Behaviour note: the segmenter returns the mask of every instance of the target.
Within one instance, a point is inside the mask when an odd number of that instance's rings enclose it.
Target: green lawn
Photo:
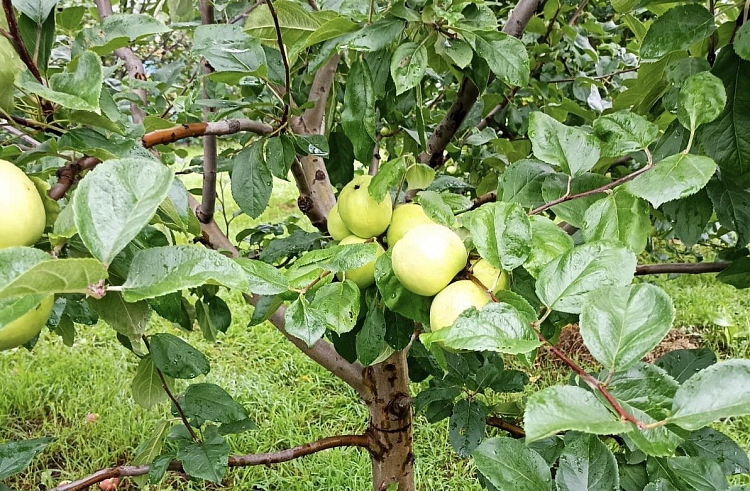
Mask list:
[[[135,450],[161,418],[170,417],[166,403],[147,411],[133,403],[129,390],[137,359],[116,342],[114,331],[103,326],[79,326],[79,336],[74,347],[66,348],[58,337],[45,333],[32,353],[22,349],[0,354],[0,441],[53,435],[56,439],[27,473],[7,483],[14,489],[36,489],[41,485],[49,487],[64,479],[75,479],[102,467],[130,462]],[[151,332],[171,330],[205,352],[212,363],[212,372],[198,380],[218,383],[248,408],[259,429],[230,438],[234,453],[252,453],[278,450],[334,434],[362,432],[366,428],[367,412],[352,390],[307,359],[269,325],[246,328],[252,310],[236,295],[225,296],[233,312],[233,322],[228,332],[216,345],[203,341],[199,332],[182,334],[155,317]],[[712,348],[720,349],[723,356],[748,356],[749,295],[718,283],[710,276],[653,279],[674,298],[678,313],[677,324],[705,334]],[[230,470],[225,481],[229,488],[245,490],[365,490],[371,488],[369,458],[359,449],[335,449],[281,465]],[[455,455],[447,442],[447,422],[429,426],[420,416],[415,427],[417,487],[424,490],[479,490],[471,464]],[[233,232],[255,222],[275,221],[297,211],[290,197],[294,195],[294,185],[276,180],[276,191],[268,212],[257,221],[240,216],[232,225]],[[750,418],[741,418],[722,425],[745,449],[750,449]],[[171,478],[159,490],[207,489],[203,484],[191,484]],[[738,333],[728,345],[724,344],[726,324],[732,324]],[[86,422],[88,412],[100,415],[95,422]],[[535,383],[549,383],[550,376]],[[128,483],[120,489],[135,489]],[[559,372],[551,378],[567,376]]]

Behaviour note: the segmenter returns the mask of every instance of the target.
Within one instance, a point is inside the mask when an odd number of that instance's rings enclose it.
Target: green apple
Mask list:
[[[353,234],[352,233],[343,222],[338,211],[338,203],[336,203],[329,212],[327,219],[327,225],[329,233],[334,240],[340,241],[349,236]]]
[[[368,189],[373,176],[363,175],[356,177],[343,188],[339,196],[338,205],[338,212],[344,224],[353,234],[363,238],[369,238],[379,236],[387,229],[392,217],[392,203],[388,193],[382,201],[378,202],[370,196]]]
[[[373,260],[360,267],[346,271],[343,274],[338,272],[337,277],[342,280],[346,279],[350,280],[357,284],[360,288],[366,288],[375,282],[374,274],[375,266],[375,260]],[[355,235],[351,235],[339,241],[341,245],[365,243],[367,240]],[[376,253],[376,259],[384,253],[384,249],[377,242],[373,242],[378,246]]]
[[[410,230],[418,225],[431,224],[435,223],[432,219],[428,217],[420,205],[412,203],[398,205],[393,211],[391,222],[386,235],[388,247],[391,248]]]
[[[502,290],[507,290],[510,286],[510,278],[508,273],[491,265],[489,262],[482,258],[475,262],[472,267],[472,274],[485,286],[495,294]]]
[[[406,233],[392,249],[392,265],[395,276],[404,287],[410,291],[419,295],[428,296],[434,295],[445,288],[451,281],[455,275],[465,267],[468,255],[463,242],[457,234],[447,227],[437,224],[427,224],[415,227]]]
[[[33,182],[27,177],[23,171],[11,163],[0,159],[0,208],[2,212],[0,216],[0,248],[19,246],[31,246],[40,239],[44,231],[46,220],[44,205]]]
[[[462,312],[472,307],[479,309],[488,303],[490,299],[487,292],[470,280],[460,280],[449,285],[437,294],[433,300],[430,310],[430,327],[433,332],[446,327],[451,326]]]
[[[22,345],[35,337],[42,329],[51,314],[54,302],[54,296],[52,295],[41,301],[37,307],[11,322],[3,326],[0,326],[0,351],[12,349]]]

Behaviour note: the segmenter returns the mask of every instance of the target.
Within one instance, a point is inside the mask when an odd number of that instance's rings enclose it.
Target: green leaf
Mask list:
[[[697,457],[704,457],[719,464],[724,475],[743,474],[750,472],[750,461],[745,451],[736,443],[726,435],[716,430],[707,427],[692,432],[688,438],[681,446],[688,456]]]
[[[289,334],[302,340],[310,347],[316,343],[325,333],[327,325],[327,319],[323,312],[316,308],[312,308],[305,296],[301,295],[290,304],[285,313],[285,329]]]
[[[375,242],[338,245],[309,252],[296,261],[294,267],[297,268],[313,264],[319,268],[333,272],[340,272],[358,268],[376,259],[376,255],[379,248]]]
[[[717,463],[701,457],[676,457],[667,459],[666,460],[667,469],[659,469],[657,472],[653,467],[649,469],[649,476],[656,474],[660,474],[672,484],[676,490],[707,491],[717,491],[726,490],[729,486],[725,476],[722,473],[721,468]]]
[[[164,441],[170,428],[171,423],[164,419],[156,424],[149,439],[141,444],[136,451],[131,464],[135,466],[142,465],[149,465],[159,456],[162,450]],[[145,486],[148,482],[148,475],[134,477],[134,481],[140,486]]]
[[[274,7],[285,46],[292,46],[303,43],[321,26],[321,19],[313,13],[308,11],[300,4],[288,1],[275,2]],[[278,43],[274,20],[267,5],[261,4],[250,12],[246,20],[244,28],[252,37],[274,46]]]
[[[716,278],[723,283],[729,284],[739,289],[748,288],[750,287],[750,257],[742,257],[735,260],[724,270],[718,274]]]
[[[162,22],[152,15],[144,14],[112,14],[102,20],[101,25],[83,29],[76,38],[73,47],[74,54],[83,49],[90,49],[100,56],[105,55],[117,49],[131,44],[140,38],[171,31]]]
[[[513,163],[507,167],[501,176],[497,191],[501,191],[502,201],[513,203],[517,203],[524,207],[528,207],[535,208],[545,203],[544,199],[542,195],[542,187],[547,177],[554,172],[553,168],[542,162],[531,159],[523,159]]]
[[[455,216],[449,205],[444,200],[442,194],[434,191],[428,191],[426,190],[419,193],[418,198],[418,202],[422,207],[426,215],[435,222],[450,227],[454,226],[455,221]]]
[[[582,305],[580,321],[581,334],[586,346],[594,357],[608,369],[612,371],[624,370],[634,365],[657,345],[671,329],[675,311],[669,296],[657,286],[646,284],[640,284],[623,287],[601,287],[589,293]]]
[[[620,434],[631,430],[633,426],[622,421],[613,413],[592,393],[582,388],[571,386],[552,386],[532,394],[528,399],[524,416],[524,428],[526,432],[526,442],[530,442],[550,436],[562,431],[572,430],[595,434]]]
[[[712,34],[716,28],[713,16],[705,7],[695,4],[674,7],[658,18],[652,23],[640,47],[640,56],[645,59],[652,59],[659,58],[672,51],[685,50],[695,43]]]
[[[565,447],[560,457],[559,466],[555,478],[558,491],[599,490],[612,490],[619,489],[619,477],[617,463],[614,456],[610,450],[597,436],[575,433],[567,433],[565,441]]]
[[[54,259],[46,253],[37,249],[13,247],[0,250],[0,299],[29,295],[48,295],[56,293],[90,293],[89,286],[97,284],[101,280],[107,278],[107,273],[100,262],[92,258],[72,259]]]
[[[220,483],[227,469],[228,458],[230,451],[230,447],[214,426],[208,426],[203,433],[203,441],[200,443],[190,443],[178,450],[177,457],[182,463],[185,473],[192,477],[198,478],[216,483]]]
[[[599,240],[604,240],[621,243],[637,254],[644,251],[651,231],[650,208],[646,201],[635,197],[622,188],[618,188],[612,193],[608,193],[606,198],[600,200],[591,205],[584,215],[581,231],[585,241],[589,242]]]
[[[626,370],[611,374],[611,379],[608,385],[610,392],[619,402],[647,413],[655,418],[662,419],[671,411],[673,398],[679,386],[678,382],[664,370],[656,366],[643,362],[638,362]]]
[[[537,348],[541,345],[536,335],[530,328],[530,324],[536,320],[533,312],[528,312],[508,303],[491,303],[479,310],[472,308],[465,311],[458,317],[452,326],[421,335],[420,340],[429,348],[430,343],[437,343],[447,348],[455,350],[491,351],[502,353],[512,354],[527,353]]]
[[[435,170],[425,164],[416,163],[408,167],[405,177],[407,184],[407,191],[421,189],[425,189],[434,181],[435,175]]]
[[[557,217],[578,228],[582,226],[585,212],[594,202],[605,197],[605,193],[601,192],[559,204],[551,208]],[[556,173],[546,177],[542,186],[542,195],[545,202],[550,202],[565,195],[568,188],[568,175]],[[585,173],[572,179],[570,183],[570,194],[577,194],[596,189],[609,183],[610,179],[599,174]]]
[[[690,154],[679,153],[668,157],[660,161],[651,169],[625,184],[627,191],[636,196],[646,199],[656,208],[664,203],[688,196],[696,193],[706,185],[716,170],[716,164],[711,158]]]
[[[384,340],[386,332],[385,318],[383,309],[380,305],[380,299],[376,294],[370,301],[368,307],[368,311],[361,330],[356,335],[356,346],[357,358],[363,365],[367,366],[373,364],[379,357],[386,345]]]
[[[404,179],[407,167],[405,157],[401,156],[390,160],[382,164],[378,172],[373,178],[368,187],[368,194],[377,202],[382,202],[388,194],[390,187],[400,185]]]
[[[92,254],[108,266],[118,253],[147,225],[170,190],[174,176],[173,171],[155,161],[143,159],[122,159],[109,161],[89,172],[79,185],[73,199],[72,205],[74,209],[76,226],[81,239]]]
[[[659,133],[659,127],[638,114],[628,111],[620,111],[601,116],[595,120],[593,124],[594,134],[605,143],[602,146],[602,155],[610,157],[619,157],[645,148],[657,138]]]
[[[534,155],[539,159],[552,165],[559,165],[565,173],[575,177],[587,172],[597,163],[600,155],[600,149],[598,139],[593,135],[586,133],[581,129],[567,126],[557,121],[551,117],[539,111],[530,113],[528,134],[531,140]]]
[[[185,392],[182,403],[183,412],[188,419],[200,426],[206,421],[211,421],[228,425],[248,419],[248,411],[238,403],[222,388],[212,383],[199,383],[190,385]]]
[[[419,44],[412,42],[407,42],[398,46],[392,55],[390,66],[390,72],[396,88],[396,95],[399,95],[409,90],[419,84],[424,76],[427,65],[427,50],[423,44]]]
[[[11,112],[14,104],[14,90],[13,86],[15,78],[23,69],[23,64],[9,41],[4,40],[0,42],[0,108],[7,112]]]
[[[722,178],[713,180],[708,183],[706,189],[713,205],[717,217],[722,226],[737,233],[739,244],[747,244],[750,240],[750,188],[740,187],[730,175]]]
[[[99,113],[99,101],[103,80],[102,64],[98,56],[90,51],[85,51],[78,58],[73,60],[67,67],[67,71],[54,74],[49,81],[49,87],[42,85],[27,72],[23,72],[16,82],[21,89],[28,91],[49,101],[60,105],[69,109],[91,111]]]
[[[264,74],[265,70],[259,70],[266,65],[265,53],[259,41],[252,38],[242,31],[240,26],[233,24],[215,24],[211,25],[200,25],[194,30],[193,53],[204,57],[216,72],[235,72],[242,75],[253,74]]]
[[[700,240],[703,233],[713,214],[713,205],[709,197],[705,188],[696,193],[687,197],[667,203],[662,206],[662,210],[667,218],[672,222],[674,232],[683,244],[688,248],[692,247]]]
[[[120,292],[108,292],[105,296],[99,299],[92,298],[88,300],[89,305],[96,311],[100,318],[113,328],[119,333],[131,338],[138,338],[146,331],[151,315],[151,311],[147,303],[143,301],[132,303],[125,302]]]
[[[702,370],[683,383],[676,393],[673,404],[673,413],[668,421],[689,430],[697,430],[719,419],[734,416],[750,414],[750,361],[737,359],[719,362]],[[725,386],[727,380],[731,381],[732,390],[726,391]]]
[[[54,8],[60,0],[16,0],[13,4],[13,6],[37,24],[42,24],[48,17]]]
[[[366,61],[356,61],[352,66],[347,77],[343,108],[341,115],[341,125],[345,133],[353,145],[355,158],[361,162],[371,162],[375,141],[376,118],[375,111],[375,95],[371,73]]]
[[[245,271],[249,286],[249,289],[252,293],[262,295],[272,295],[285,292],[289,289],[289,283],[287,277],[279,270],[273,266],[262,261],[240,258],[235,260],[242,268]]]
[[[212,342],[217,340],[219,332],[226,332],[231,324],[232,318],[228,305],[220,297],[209,295],[209,296],[197,301],[195,305],[196,315],[196,319],[205,339]]]
[[[157,404],[168,400],[168,397],[163,387],[154,364],[150,355],[141,359],[131,385],[131,391],[134,401],[141,406],[147,409]],[[173,378],[165,375],[164,377],[168,387],[174,389],[174,382]]]
[[[231,175],[231,183],[232,195],[242,211],[253,218],[257,218],[266,208],[270,199],[273,186],[272,175],[264,159],[262,142],[255,142],[241,151],[232,158],[233,168]]]
[[[264,153],[264,157],[267,166],[273,175],[278,178],[287,180],[289,172],[295,160],[296,154],[293,143],[288,137],[273,137],[265,139]]]
[[[167,5],[170,17],[171,23],[187,22],[193,19],[196,14],[196,10],[193,6],[192,0],[167,0]]]
[[[485,431],[485,419],[487,415],[488,408],[479,401],[466,399],[461,399],[454,406],[449,422],[449,440],[453,448],[460,457],[464,458],[469,456],[479,445],[484,437]]]
[[[360,310],[360,291],[357,285],[348,279],[342,282],[332,283],[323,286],[316,292],[314,301],[316,306],[323,314],[329,327],[338,334],[342,334],[351,331],[356,324]]]
[[[122,287],[125,300],[130,302],[155,297],[205,284],[221,285],[245,292],[249,291],[248,275],[238,263],[216,251],[197,246],[182,245],[151,248],[140,251],[133,259],[127,279]]]
[[[0,445],[0,479],[4,479],[20,472],[28,466],[34,458],[46,448],[53,440],[52,438],[39,438],[29,440],[8,442]]]
[[[549,491],[553,485],[549,466],[539,454],[527,447],[524,442],[505,437],[496,437],[487,440],[471,453],[479,472],[494,486],[499,490],[530,491]]]
[[[746,23],[740,26],[735,35],[734,42],[734,49],[738,56],[746,60],[750,61],[750,24]]]
[[[701,370],[716,363],[716,355],[709,348],[699,348],[697,349],[689,349],[675,350],[668,353],[656,360],[655,364],[664,370],[678,382],[683,383]]]
[[[630,283],[635,272],[636,258],[634,254],[626,249],[606,242],[592,242],[577,247],[548,263],[539,274],[536,284],[536,294],[545,305],[555,310],[571,313],[580,313],[586,295],[594,289],[604,286],[624,286]]]
[[[532,235],[531,246],[529,256],[523,266],[532,276],[537,277],[545,265],[555,258],[572,249],[574,245],[573,241],[569,234],[563,230],[549,218],[539,215],[529,216],[532,229]]]
[[[460,39],[452,39],[440,34],[435,41],[434,48],[437,54],[441,56],[449,62],[454,64],[463,69],[469,66],[473,58],[473,51],[470,45],[466,42]]]
[[[325,135],[315,134],[306,135],[296,134],[294,137],[294,145],[301,155],[310,155],[324,158],[329,156],[329,143]]]
[[[207,374],[210,370],[210,365],[205,355],[178,337],[165,333],[159,333],[149,337],[151,358],[156,368],[166,375],[180,379],[190,379]]]
[[[708,72],[701,72],[689,77],[683,84],[679,92],[678,107],[678,118],[682,125],[693,131],[700,125],[713,121],[721,114],[727,102],[727,96],[722,80]]]
[[[350,32],[358,30],[358,25],[345,17],[338,16],[332,18],[329,20],[322,23],[319,28],[314,31],[307,39],[300,49],[303,49],[338,37]]]
[[[486,204],[463,216],[462,223],[471,233],[475,245],[481,256],[494,266],[507,271],[511,271],[525,262],[529,255],[532,230],[529,218],[521,207],[517,204],[498,202]]]
[[[375,278],[377,287],[381,294],[383,301],[390,310],[419,323],[425,324],[429,324],[429,313],[432,297],[426,297],[415,294],[403,287],[393,273],[391,260],[390,251],[377,258],[375,265]]]
[[[464,33],[467,40],[472,46],[477,55],[484,59],[493,73],[502,81],[511,86],[524,86],[529,83],[530,65],[525,45],[519,40],[500,31],[476,31]]]
[[[24,14],[21,14],[18,20],[19,30],[24,44],[30,53],[36,54],[36,63],[38,68],[43,71],[47,70],[48,64],[55,38],[55,15],[50,15],[44,22],[38,23]]]
[[[403,20],[391,17],[386,17],[366,26],[352,36],[347,44],[348,48],[358,51],[378,51],[384,48],[403,34],[405,24]]]

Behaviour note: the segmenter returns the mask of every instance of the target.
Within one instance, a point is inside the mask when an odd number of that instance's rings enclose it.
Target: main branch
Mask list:
[[[196,211],[196,216],[200,222],[207,223],[213,219],[215,209],[216,193],[217,163],[217,137],[213,135],[203,137],[203,176],[201,205]],[[201,20],[203,25],[209,25],[215,23],[215,14],[213,4],[206,0],[200,0],[199,4],[200,6]],[[212,68],[203,57],[201,60],[203,75],[208,75],[213,72]],[[202,112],[204,121],[208,121],[210,113],[213,112],[213,108],[208,106],[204,106]],[[207,89],[207,81],[204,77],[202,91],[204,99],[210,99]]]
[[[463,122],[466,116],[476,102],[480,92],[476,86],[468,77],[464,77],[456,97],[448,111],[432,133],[425,149],[418,157],[418,162],[438,168],[443,162],[443,152]],[[529,21],[535,12],[540,0],[520,0],[510,15],[502,31],[511,36],[520,37]]]
[[[722,271],[727,268],[730,264],[729,262],[704,262],[702,263],[673,263],[655,264],[637,265],[635,274],[636,276],[658,274],[674,273],[683,274],[694,274],[717,273]]]
[[[244,467],[282,463],[332,448],[343,447],[357,447],[370,449],[370,441],[367,435],[341,435],[329,437],[288,449],[276,452],[235,456],[229,456],[228,461],[228,467]],[[111,478],[132,477],[147,475],[151,467],[147,465],[140,466],[119,466],[100,470],[84,478],[53,488],[49,491],[79,491],[84,490],[96,484]],[[167,470],[172,471],[183,471],[181,461],[174,460],[168,465]]]

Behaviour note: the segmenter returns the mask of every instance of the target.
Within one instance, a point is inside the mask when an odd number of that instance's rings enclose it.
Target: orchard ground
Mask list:
[[[129,463],[138,445],[150,436],[153,426],[163,418],[171,418],[165,402],[148,411],[133,403],[129,390],[138,360],[116,342],[114,330],[102,325],[93,327],[79,326],[75,346],[69,349],[47,329],[32,353],[22,349],[0,353],[0,441],[51,436],[57,440],[26,471],[7,483],[13,489],[35,489],[39,486],[51,487],[63,479],[73,479],[110,465]],[[352,390],[300,353],[269,324],[246,328],[252,309],[237,295],[224,295],[233,312],[233,324],[217,346],[204,340],[199,330],[189,333],[172,330],[205,353],[212,363],[212,370],[204,379],[224,387],[247,408],[260,429],[229,438],[234,453],[256,453],[283,449],[334,434],[363,432],[367,424],[367,409]],[[663,287],[674,300],[677,313],[675,324],[686,333],[700,332],[705,344],[721,357],[750,357],[750,295],[714,280],[713,275],[685,275],[671,280],[664,276],[647,278]],[[230,490],[235,483],[243,483],[242,490],[359,490],[371,487],[369,455],[352,448],[330,450],[284,464],[229,470],[224,482]],[[460,459],[449,446],[446,420],[435,425],[415,424],[415,443],[417,487],[424,490],[480,490],[470,461]],[[255,222],[243,214],[231,223],[232,234],[256,223],[274,223],[292,214],[298,215],[295,184],[277,180],[269,209]],[[750,452],[750,416],[717,425],[744,449]],[[568,371],[551,366],[544,377],[532,380],[529,389],[536,389],[568,377]],[[192,484],[170,475],[159,490],[217,489],[215,485]],[[498,404],[522,399],[523,393],[495,399]],[[227,217],[236,209],[225,187]],[[750,485],[750,476],[742,476],[733,483]],[[127,479],[119,489],[136,489]],[[166,322],[154,315],[152,322]],[[224,223],[220,212],[216,222]],[[165,324],[158,330],[170,330]]]

